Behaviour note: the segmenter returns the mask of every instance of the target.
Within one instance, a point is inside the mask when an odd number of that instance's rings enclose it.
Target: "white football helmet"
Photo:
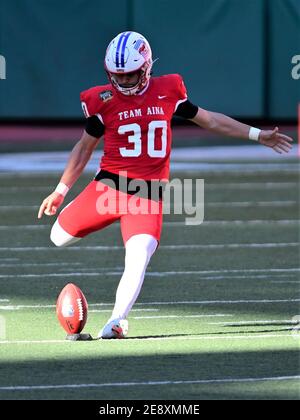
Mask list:
[[[136,32],[127,31],[119,34],[112,40],[107,49],[105,57],[105,68],[108,74],[110,80],[114,87],[124,95],[135,95],[142,91],[147,85],[150,79],[152,66],[153,65],[151,48],[144,36]],[[130,73],[140,71],[140,76],[137,84],[132,87],[121,87],[114,76],[116,74],[123,74]]]

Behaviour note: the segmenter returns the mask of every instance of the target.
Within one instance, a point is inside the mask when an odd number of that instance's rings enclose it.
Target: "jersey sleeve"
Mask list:
[[[88,118],[95,115],[101,120],[101,102],[99,99],[99,87],[95,87],[84,91],[80,93],[80,99],[83,112],[86,118]]]
[[[185,101],[188,97],[187,91],[185,86],[184,81],[181,75],[177,74],[176,73],[176,78],[178,90],[178,95],[179,99],[185,99]]]
[[[188,100],[188,96],[187,92],[182,76],[178,74],[174,74],[173,76],[172,74],[173,84],[174,84],[173,91],[175,96],[176,102],[174,112],[174,114],[177,110],[178,106]]]

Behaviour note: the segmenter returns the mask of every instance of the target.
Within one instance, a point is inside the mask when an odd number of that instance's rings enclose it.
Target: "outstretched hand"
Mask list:
[[[64,196],[56,192],[54,192],[44,200],[40,207],[38,214],[38,219],[42,218],[43,214],[46,214],[47,216],[51,216],[55,215],[58,209],[62,204],[64,200]]]
[[[259,142],[264,145],[271,148],[276,152],[280,154],[287,153],[292,149],[291,141],[292,142],[294,142],[292,138],[286,135],[279,133],[279,129],[280,128],[276,127],[272,130],[262,130],[260,133],[259,138]]]

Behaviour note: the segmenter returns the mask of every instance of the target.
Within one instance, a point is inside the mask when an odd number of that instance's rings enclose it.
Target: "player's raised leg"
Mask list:
[[[51,241],[58,247],[65,247],[73,244],[79,241],[82,238],[76,237],[71,235],[62,228],[60,224],[58,218],[52,228],[50,236]]]
[[[97,203],[103,193],[106,197],[113,201],[115,196],[115,191],[100,182],[92,181],[78,196],[61,211],[51,231],[51,240],[56,246],[61,247],[71,245],[90,234],[106,227],[113,223],[120,218],[120,215],[105,210],[102,215],[99,207]]]
[[[126,251],[125,262],[125,269],[117,290],[116,297],[116,301],[111,318],[99,334],[99,338],[124,338],[128,332],[128,323],[126,319],[131,309],[138,297],[142,287],[147,267],[153,254],[157,248],[158,242],[156,238],[148,234],[140,234],[131,237],[126,243],[125,247]]]

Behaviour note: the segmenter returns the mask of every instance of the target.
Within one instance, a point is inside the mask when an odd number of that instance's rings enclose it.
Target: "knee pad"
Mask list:
[[[71,245],[77,242],[81,239],[73,236],[69,234],[62,228],[57,220],[53,226],[51,232],[50,238],[53,243],[58,247],[65,247],[69,245]]]

